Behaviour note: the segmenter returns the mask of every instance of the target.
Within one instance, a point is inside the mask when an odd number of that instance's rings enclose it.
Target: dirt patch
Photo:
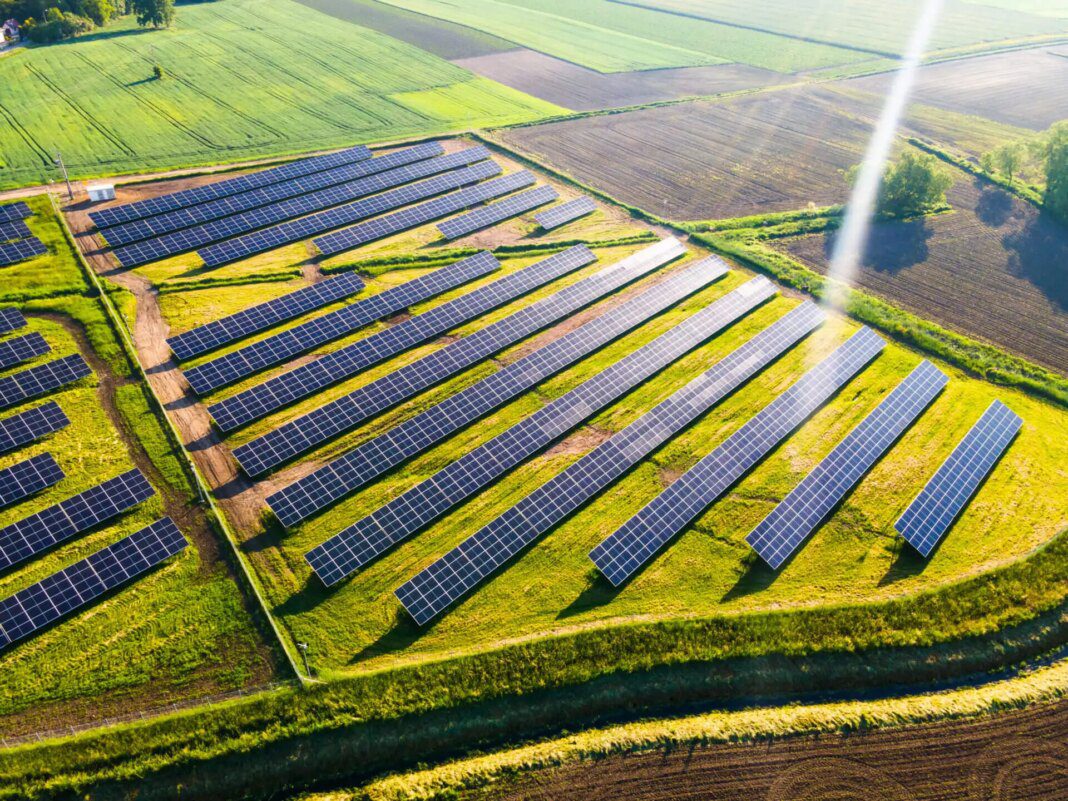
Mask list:
[[[561,455],[582,455],[591,451],[607,440],[613,432],[590,426],[586,426],[564,439],[558,442],[545,452],[545,456],[550,457]]]
[[[580,111],[620,107],[695,96],[710,95],[772,85],[797,79],[790,76],[754,67],[735,64],[606,74],[597,72],[532,50],[523,49],[462,59],[453,62],[476,73],[557,105]]]
[[[534,801],[581,798],[585,801],[614,801],[621,799],[648,801],[756,801],[844,801],[849,798],[876,801],[1025,801],[1060,801],[1068,796],[1068,701],[973,721],[933,724],[861,734],[774,739],[748,744],[728,744],[609,758],[526,775],[491,791],[466,794],[464,798]]]

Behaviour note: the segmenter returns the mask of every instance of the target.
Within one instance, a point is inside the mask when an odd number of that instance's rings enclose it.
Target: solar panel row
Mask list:
[[[30,229],[22,219],[12,220],[13,221],[0,222],[0,242],[4,242],[23,238],[27,238],[31,236]]]
[[[22,201],[8,204],[0,205],[0,222],[8,222],[16,220],[21,220],[32,216],[32,212],[26,203]]]
[[[425,450],[520,395],[548,377],[571,365],[725,274],[727,270],[719,260],[710,259],[690,267],[526,356],[514,362],[389,430],[268,498],[267,502],[280,520],[287,526],[304,519],[393,467]]]
[[[1022,419],[1000,401],[995,400],[970,430],[894,525],[896,529],[923,557],[929,555],[967,504],[1022,427]]]
[[[64,478],[63,472],[50,453],[44,453],[26,460],[0,471],[0,506],[8,506],[56,483]]]
[[[519,215],[557,199],[558,195],[555,189],[549,186],[540,186],[479,208],[460,216],[444,221],[437,226],[440,233],[448,240],[453,240]]]
[[[378,332],[209,407],[209,412],[223,431],[228,432],[315,393],[415,345],[430,339],[578,268],[592,263],[597,258],[584,246],[576,246],[517,271],[398,324]]]
[[[669,239],[648,248],[453,343],[421,358],[332,402],[318,408],[236,449],[234,455],[248,475],[257,475],[275,467],[354,427],[362,421],[473,365],[495,352],[501,350],[684,253],[685,249],[677,240]]]
[[[178,359],[184,361],[287,321],[294,319],[305,313],[350,296],[362,290],[365,285],[361,277],[354,272],[349,272],[205,324],[167,340],[168,345]]]
[[[418,624],[426,624],[539,537],[553,528],[669,439],[816,328],[825,317],[814,304],[806,302],[732,352],[706,372],[667,398],[646,414],[578,460],[398,589],[395,593]],[[759,301],[771,287],[760,288],[758,284],[753,297]]]
[[[494,161],[484,161],[419,182],[399,187],[359,201],[323,211],[200,249],[198,253],[208,267],[215,267],[288,244],[301,241],[325,232],[481,181],[499,174],[502,170]],[[479,156],[478,147],[440,158],[460,162]]]
[[[619,586],[648,561],[690,522],[747,472],[884,348],[886,344],[868,328],[862,328],[847,341],[684,474],[620,528],[591,551],[590,558],[613,585]]]
[[[158,236],[185,228],[198,225],[342,184],[350,184],[361,178],[441,155],[444,151],[441,145],[435,142],[421,144],[378,157],[287,180],[241,193],[108,228],[104,233],[109,244],[114,247]],[[357,194],[343,199],[354,199]]]
[[[42,553],[56,545],[117,516],[152,496],[155,490],[138,470],[134,469],[21,520],[0,529],[0,571]]]
[[[69,425],[69,420],[56,402],[49,402],[41,406],[30,409],[0,421],[0,453],[5,453],[32,442]]]
[[[187,544],[185,538],[169,518],[163,518],[149,526],[91,555],[0,602],[0,649],[26,637],[155,566],[184,549]]]
[[[470,187],[454,193],[371,220],[316,239],[314,243],[323,255],[328,256],[347,251],[362,245],[433,221],[491,199],[505,195],[534,183],[534,175],[524,170]]]
[[[90,375],[92,371],[80,355],[76,354],[55,360],[0,378],[0,408],[7,408],[28,399],[39,396]]]
[[[543,230],[552,230],[581,217],[596,211],[596,204],[591,198],[584,196],[553,207],[535,215],[534,219]]]
[[[157,197],[92,212],[89,216],[99,229],[189,206],[193,206],[226,196],[248,191],[259,187],[326,170],[345,164],[362,161],[371,158],[371,151],[362,145],[334,153],[292,162],[273,168]]]
[[[490,273],[500,267],[498,262],[489,252],[481,252],[473,256],[363,299],[336,311],[328,313],[185,371],[185,375],[195,392],[202,395],[271,366],[282,363],[292,357],[357,330],[363,326],[448,290]]]
[[[394,207],[396,200],[391,201],[391,197],[404,193],[404,189],[382,192],[422,178],[443,173],[487,158],[490,152],[481,146],[404,166],[240,213],[116,248],[114,254],[124,266],[132,267],[191,250],[216,242],[242,236],[254,231],[305,215],[318,213],[325,209],[370,195],[360,206],[364,216]],[[344,215],[341,224],[357,219]],[[355,204],[342,207],[351,211]]]
[[[0,342],[0,369],[5,369],[22,363],[49,352],[51,348],[40,333],[34,332],[26,335]]]
[[[48,253],[47,247],[36,237],[0,244],[0,266],[5,266]]]
[[[18,308],[12,307],[0,308],[0,334],[5,334],[26,326],[26,321],[22,313]]]
[[[746,538],[751,547],[773,568],[779,568],[815,529],[946,385],[948,378],[929,362],[924,361],[903,381],[836,446],[772,511]]]

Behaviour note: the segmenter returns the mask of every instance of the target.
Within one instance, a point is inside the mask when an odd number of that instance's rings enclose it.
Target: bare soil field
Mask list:
[[[505,52],[454,60],[457,65],[541,99],[578,111],[613,108],[702,95],[709,95],[766,86],[793,80],[790,76],[763,69],[739,64],[615,73],[601,73],[528,49]]]
[[[1068,117],[1068,47],[1040,48],[946,62],[922,67],[914,91],[914,99],[918,102],[954,111],[986,117],[992,120],[1035,130],[1043,130],[1054,122]],[[846,81],[843,85],[881,94],[886,92],[892,79],[891,73]]]
[[[977,720],[944,723],[841,736],[790,738],[746,744],[717,745],[686,750],[614,757],[527,775],[486,790],[468,792],[461,798],[536,801],[579,798],[589,801],[614,801],[622,798],[645,801],[697,799],[704,801],[838,801],[863,798],[875,801],[1058,801],[1068,796],[1068,701]]]
[[[1064,277],[1064,264],[1068,262],[1068,229],[1007,192],[958,172],[958,180],[947,196],[955,211],[915,221],[876,224],[858,281],[859,285],[906,309],[982,340],[989,341],[1062,373],[1068,372],[1068,284]],[[814,235],[783,241],[777,246],[819,271],[825,272],[834,235]]]

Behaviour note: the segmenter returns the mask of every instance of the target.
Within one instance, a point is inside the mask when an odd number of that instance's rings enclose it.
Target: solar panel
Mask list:
[[[1022,419],[1000,401],[995,400],[966,435],[895,524],[895,529],[923,556],[928,556],[956,519],[1022,427]]]
[[[448,290],[490,273],[500,267],[498,262],[488,251],[480,253],[363,299],[340,309],[291,328],[185,371],[185,375],[195,392],[202,395],[271,366],[282,363],[292,357],[357,330],[363,326]]]
[[[0,222],[7,222],[24,219],[32,215],[32,212],[26,203],[22,201],[8,204],[0,205]]]
[[[595,211],[597,206],[591,198],[583,196],[548,209],[535,215],[534,219],[543,230],[552,230]]]
[[[453,240],[520,215],[526,212],[557,199],[558,195],[555,189],[549,186],[541,186],[534,189],[525,191],[438,224],[437,229],[447,240]]]
[[[47,247],[36,237],[0,244],[0,266],[5,266],[48,253]]]
[[[119,515],[154,495],[154,490],[138,469],[134,469],[21,520],[0,529],[0,570],[6,569],[42,553],[56,545]]]
[[[924,361],[859,424],[775,508],[746,538],[751,547],[773,568],[781,566],[855,485],[912,422],[916,419],[948,382],[948,378],[929,362]]]
[[[209,412],[223,431],[228,432],[306,397],[420,343],[430,339],[578,268],[597,260],[588,248],[580,245],[526,267],[398,324],[371,335],[209,407]]]
[[[590,558],[612,585],[619,586],[647,562],[690,522],[755,465],[884,348],[885,343],[868,328],[863,328],[800,379],[678,479],[615,532],[590,551]]]
[[[162,518],[149,526],[114,543],[0,602],[0,649],[26,637],[85,605],[96,598],[138,576],[180,552],[187,546],[186,540],[170,518]]]
[[[492,573],[628,471],[631,467],[777,357],[821,323],[825,315],[813,304],[806,302],[723,359],[718,364],[538,488],[397,590],[396,594],[418,623],[423,624],[435,617]]]
[[[63,472],[50,453],[44,453],[21,462],[0,471],[0,506],[8,506],[57,483],[64,478]]]
[[[29,228],[23,220],[19,219],[5,222],[0,222],[0,242],[30,237],[32,235]]]
[[[39,396],[90,375],[92,371],[80,355],[76,354],[55,360],[0,378],[0,408],[7,408],[28,399]]]
[[[0,421],[0,453],[5,453],[32,442],[69,425],[69,420],[56,402],[49,402],[41,406],[30,409]]]
[[[0,334],[5,334],[26,326],[26,321],[22,313],[18,308],[12,307],[0,308]]]
[[[168,233],[149,239],[119,246],[113,252],[123,266],[132,267],[242,235],[305,215],[319,213],[325,209],[372,195],[360,204],[352,204],[333,210],[344,218],[330,228],[397,206],[397,197],[404,197],[403,189],[394,189],[417,179],[439,174],[485,159],[490,153],[483,146],[477,147],[399,167],[268,205],[261,206],[226,217]],[[352,217],[357,205],[362,216]],[[299,238],[304,238],[321,230],[315,229]],[[316,216],[319,221],[328,218]]]
[[[184,361],[295,318],[361,291],[365,285],[361,277],[353,271],[321,282],[211,322],[166,340],[177,359]]]
[[[475,364],[488,356],[513,344],[685,252],[684,247],[676,239],[668,239],[631,256],[453,343],[398,369],[235,449],[234,456],[249,475],[260,474],[350,429],[366,419]]]
[[[316,239],[314,243],[324,256],[334,255],[441,218],[491,199],[505,195],[534,183],[534,175],[524,170],[469,187],[457,192],[356,225]]]
[[[388,470],[443,440],[460,429],[520,395],[548,377],[571,365],[726,273],[727,269],[719,259],[707,259],[680,272],[635,297],[411,418],[269,497],[267,501],[283,524],[289,526],[304,519]]]
[[[202,204],[221,197],[237,194],[275,183],[327,170],[341,165],[362,161],[371,158],[371,152],[362,145],[334,153],[292,162],[276,167],[194,188],[88,213],[90,217],[99,228],[118,225],[133,220],[164,213],[180,208]]]
[[[361,195],[351,193],[365,188],[363,183],[355,184],[359,179],[437,156],[444,152],[441,145],[435,142],[421,144],[385,155],[303,176],[158,215],[128,222],[108,229],[104,232],[109,245],[116,247],[198,225],[336,186],[345,185],[345,190],[321,195],[324,202],[331,197],[341,197],[340,203]]]
[[[423,181],[398,187],[359,201],[323,211],[199,249],[198,253],[208,267],[215,267],[288,244],[301,241],[328,231],[481,181],[499,174],[502,170],[494,161],[482,161]],[[479,147],[431,160],[439,165],[465,163],[482,155]]]
[[[0,369],[5,369],[22,363],[49,352],[51,348],[40,333],[34,332],[29,334],[0,342]]]

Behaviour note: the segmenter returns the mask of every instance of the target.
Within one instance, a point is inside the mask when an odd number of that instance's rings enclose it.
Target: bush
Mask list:
[[[84,17],[61,11],[55,7],[46,9],[43,23],[31,19],[26,24],[23,31],[28,39],[34,43],[45,44],[67,39],[92,30],[94,26],[92,21]]]
[[[908,150],[904,152],[896,164],[888,166],[884,174],[878,200],[877,210],[881,216],[898,218],[917,216],[946,205],[946,192],[953,183],[953,178],[941,167],[933,156]],[[859,170],[856,166],[847,171],[846,178],[852,184],[856,180]]]

